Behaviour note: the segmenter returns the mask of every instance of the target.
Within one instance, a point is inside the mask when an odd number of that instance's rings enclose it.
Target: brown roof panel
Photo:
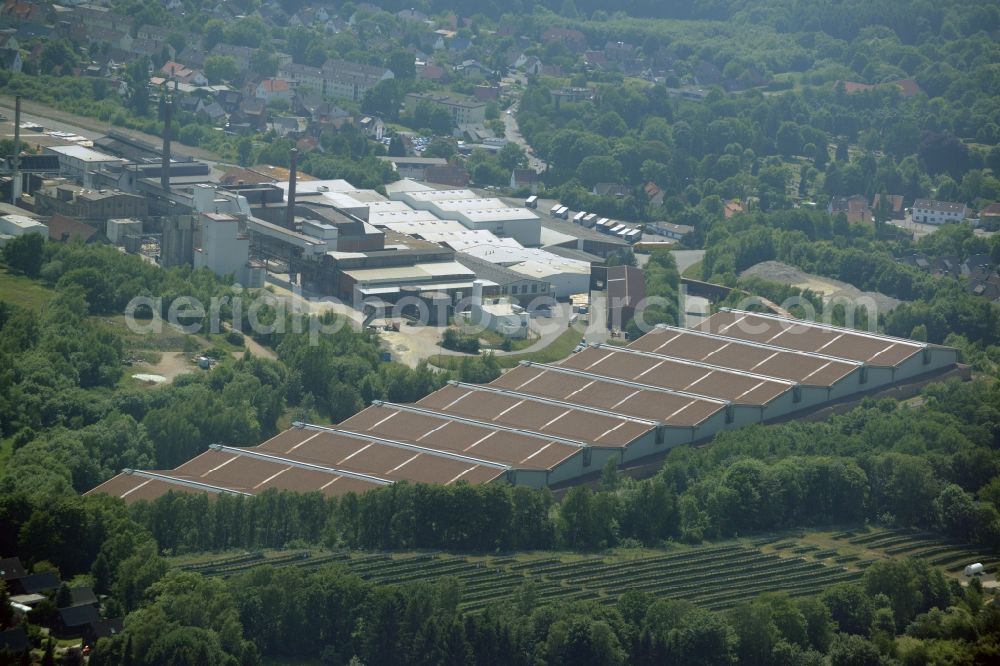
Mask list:
[[[610,347],[603,346],[599,348],[591,347],[568,360],[564,365],[600,375],[676,390],[684,391],[743,404],[759,405],[768,403],[792,388],[786,383],[742,374],[738,371],[718,370],[669,359],[661,359],[633,354]]]
[[[483,482],[491,480],[503,473],[502,469],[432,455],[375,441],[368,441],[339,434],[303,428],[299,431],[311,435],[287,452],[275,453],[289,459],[308,463],[328,466],[345,471],[366,474],[392,481],[408,480],[418,482],[447,483],[458,475],[471,482]]]
[[[544,398],[527,395],[508,395],[462,387],[448,386],[432,395],[444,393],[432,402],[438,404],[437,411],[475,419],[487,420],[513,427],[518,427],[601,446],[626,446],[643,434],[654,428],[652,424],[637,422],[627,418],[593,412],[571,404],[561,405],[544,402]],[[421,401],[421,407],[436,408]]]
[[[137,475],[122,474],[117,475],[86,493],[87,495],[100,494],[106,494],[123,499],[129,504],[140,500],[153,500],[170,491],[194,493],[203,492],[186,486],[178,485],[155,479],[148,478]]]
[[[562,374],[539,366],[518,366],[494,381],[491,385],[541,396],[619,412],[679,426],[689,426],[696,425],[725,407],[720,403],[621,385],[599,378],[590,379]]]
[[[721,366],[816,386],[829,386],[853,372],[857,367],[854,363],[809,355],[808,353],[774,348],[757,347],[750,343],[733,338],[719,337],[708,337],[708,334],[674,329],[656,329],[638,339],[630,348]]]
[[[758,315],[739,311],[720,311],[699,325],[699,329],[731,337],[765,343],[797,350],[863,362],[875,366],[894,366],[911,357],[923,348],[921,343],[811,323]]]
[[[410,443],[429,448],[459,454],[516,467],[526,466],[533,469],[548,469],[577,453],[578,447],[524,434],[508,432],[488,427],[453,421],[445,415],[433,416],[402,411],[391,406],[366,408],[340,425],[345,429]]]

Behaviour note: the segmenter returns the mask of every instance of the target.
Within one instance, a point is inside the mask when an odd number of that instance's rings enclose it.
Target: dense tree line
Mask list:
[[[101,641],[92,659],[95,664],[257,664],[262,657],[321,660],[330,664],[346,664],[356,657],[363,663],[582,664],[729,663],[866,664],[934,662],[948,656],[987,663],[996,650],[1000,615],[976,580],[964,591],[919,560],[884,560],[870,566],[859,583],[840,584],[799,600],[773,593],[747,600],[729,611],[713,613],[679,600],[654,598],[640,591],[627,591],[614,608],[585,601],[551,606],[540,601],[529,581],[509,600],[495,602],[479,615],[465,615],[458,609],[463,589],[453,580],[385,587],[363,581],[335,564],[316,570],[262,567],[227,580],[170,569],[157,550],[162,547],[120,501],[104,497],[35,501],[24,495],[0,495],[0,549],[18,553],[30,568],[56,567],[65,580],[84,573],[107,598],[108,613],[127,613],[124,633]],[[480,529],[469,516],[456,512],[446,520],[450,528]],[[295,514],[292,505],[272,505],[271,516]],[[544,506],[523,506],[532,516],[545,515]],[[263,516],[243,515],[244,524],[258,523]],[[466,486],[466,506],[479,509]],[[540,495],[525,489],[517,489],[529,500]],[[420,492],[420,488],[398,487],[404,492]],[[257,499],[276,500],[276,492]],[[216,502],[203,497],[205,509]]]

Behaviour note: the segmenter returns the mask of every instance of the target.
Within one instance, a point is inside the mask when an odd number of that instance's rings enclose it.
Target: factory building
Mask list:
[[[609,459],[624,467],[646,466],[674,446],[707,441],[718,432],[751,424],[808,415],[838,400],[858,398],[867,392],[947,373],[958,364],[956,349],[771,315],[724,309],[706,320],[697,330],[660,326],[625,348],[595,345],[556,365],[525,362],[485,386],[453,382],[410,406],[379,401],[333,428],[299,424],[256,447],[241,448],[218,445],[172,471],[126,471],[92,490],[132,501],[155,498],[169,490],[254,495],[271,488],[339,495],[403,481],[447,484],[504,482],[539,487],[574,482],[598,472]]]
[[[22,214],[0,214],[0,247],[3,247],[6,243],[14,238],[31,233],[35,233],[47,238],[49,234],[48,226],[29,216]]]
[[[403,202],[413,209],[429,212],[442,219],[458,221],[468,229],[489,231],[499,237],[513,238],[524,246],[539,246],[541,237],[541,220],[529,209],[512,207],[495,198],[481,198],[469,189],[436,190],[408,180],[405,185],[387,191],[390,199]]]

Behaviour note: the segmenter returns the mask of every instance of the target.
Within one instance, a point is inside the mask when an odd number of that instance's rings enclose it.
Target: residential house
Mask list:
[[[460,36],[456,36],[446,40],[447,47],[450,52],[456,54],[461,54],[466,52],[473,45],[470,39]]]
[[[526,168],[522,169],[517,168],[512,170],[510,181],[510,188],[515,189],[524,187],[528,187],[533,194],[537,193],[541,184],[541,177],[535,170]]]
[[[231,130],[243,132],[264,131],[266,127],[267,118],[268,114],[264,100],[253,97],[246,97],[242,100],[240,108],[230,114],[229,125]]]
[[[312,91],[322,96],[326,95],[326,78],[322,68],[292,63],[279,67],[278,73],[279,77],[286,79],[292,83],[297,93]]]
[[[586,36],[578,30],[558,27],[552,27],[543,32],[541,39],[543,43],[558,42],[564,44],[571,50],[581,54],[587,48]]]
[[[385,125],[382,119],[376,116],[363,116],[357,121],[357,125],[360,131],[366,136],[377,141],[381,141],[385,132]]]
[[[31,2],[28,0],[4,0],[3,6],[0,9],[0,16],[6,24],[16,24],[35,23],[40,24],[45,22],[46,14],[48,10],[48,6],[39,2]]]
[[[130,17],[115,13],[108,8],[90,4],[82,4],[73,8],[70,14],[70,18],[80,23],[89,30],[98,28],[113,31],[128,32],[131,28],[132,21]]]
[[[657,207],[662,205],[664,198],[664,193],[660,187],[656,183],[649,181],[644,186],[644,192],[647,198],[647,203],[652,206]]]
[[[742,203],[735,201],[726,201],[723,211],[725,219],[729,219],[738,214],[744,213],[745,209]]]
[[[843,213],[851,224],[862,223],[872,223],[872,217],[871,211],[868,206],[867,199],[862,195],[855,195],[850,197],[839,196],[832,199],[828,207],[828,213],[832,215]]]
[[[159,71],[163,73],[168,77],[182,83],[185,83],[197,86],[203,86],[208,85],[208,81],[204,74],[200,71],[186,66],[174,61],[167,61]]]
[[[238,109],[243,97],[241,92],[233,90],[221,90],[216,95],[216,101],[223,109],[227,113],[232,113]]]
[[[143,40],[166,42],[170,35],[171,31],[165,27],[155,26],[148,24],[144,24],[137,29],[136,34],[136,38]]]
[[[131,54],[138,57],[148,57],[153,60],[158,59],[164,52],[168,58],[174,58],[176,54],[175,49],[168,42],[156,40],[150,40],[134,39],[128,47],[122,46],[122,48]]]
[[[463,188],[469,185],[470,180],[470,176],[467,170],[459,166],[451,164],[444,165],[431,165],[426,168],[424,174],[424,180],[427,182],[458,188]]]
[[[915,199],[912,208],[912,221],[935,225],[960,222],[968,217],[969,211],[964,203],[947,202],[925,199]]]
[[[282,100],[291,102],[293,96],[291,87],[288,81],[284,79],[270,78],[261,81],[257,86],[255,92],[255,96],[259,99],[263,100],[265,104],[276,101]]]
[[[499,85],[477,85],[473,92],[475,98],[482,101],[489,101],[498,99],[500,91]]]
[[[203,107],[201,113],[207,116],[214,125],[219,125],[224,124],[227,119],[228,114],[216,100]]]
[[[592,193],[599,196],[606,196],[620,198],[630,195],[630,191],[628,187],[619,183],[607,182],[596,183],[592,190]]]
[[[11,72],[18,73],[22,72],[23,61],[20,54],[20,51],[16,49],[5,48],[0,50],[0,67]]]
[[[442,83],[447,81],[449,77],[447,71],[441,66],[429,64],[418,65],[416,69],[418,79]]]
[[[541,73],[543,66],[541,60],[535,56],[527,56],[522,64],[518,67],[525,73],[532,76],[537,76]]]
[[[290,116],[273,116],[269,124],[269,128],[273,130],[277,136],[283,138],[290,135],[297,136],[302,128],[302,124],[299,118]]]
[[[902,195],[893,195],[889,194],[887,197],[887,203],[889,219],[896,220],[901,220],[905,219],[905,209]],[[880,204],[881,196],[878,192],[874,196],[870,207],[872,211],[877,210]]]
[[[177,61],[193,69],[203,69],[207,55],[203,49],[188,45],[175,57]]]
[[[180,112],[189,113],[193,115],[203,111],[207,104],[205,99],[196,95],[186,94],[174,96],[173,102],[175,109]]]
[[[594,93],[590,88],[572,87],[553,90],[550,93],[557,109],[560,107],[563,102],[579,102],[593,99]]]
[[[226,56],[231,57],[235,60],[237,68],[241,71],[246,71],[250,69],[250,65],[251,59],[256,50],[252,48],[243,46],[238,46],[220,43],[215,46],[209,53],[213,56]]]
[[[1000,203],[993,203],[983,208],[980,212],[980,223],[981,227],[987,230],[992,231],[1000,230]]]
[[[418,93],[408,93],[405,98],[405,104],[410,108],[422,102],[426,102],[444,108],[450,112],[456,126],[484,124],[486,103],[473,99],[463,99],[441,95]]]
[[[328,59],[322,67],[326,82],[324,93],[328,97],[349,99],[353,101],[361,101],[365,94],[383,80],[394,79],[394,73],[389,69],[334,59]]]
[[[0,49],[10,49],[17,50],[20,48],[20,44],[17,39],[16,32],[13,28],[2,30],[0,30]]]
[[[584,55],[584,65],[592,69],[603,70],[609,68],[609,61],[604,51],[595,51],[587,50]]]
[[[454,72],[484,78],[490,78],[494,76],[495,72],[485,65],[473,59],[464,60],[461,64],[454,66]]]

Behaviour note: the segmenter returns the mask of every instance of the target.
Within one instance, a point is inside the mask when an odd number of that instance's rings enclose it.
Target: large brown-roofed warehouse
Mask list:
[[[708,440],[722,430],[810,413],[837,400],[948,371],[959,362],[956,349],[778,316],[724,309],[691,330],[662,325],[625,347],[594,345],[556,365],[523,362],[486,386],[453,382],[410,406],[378,401],[334,428],[300,423],[257,446],[241,448],[219,444],[173,470],[127,470],[92,490],[132,501],[153,499],[169,491],[253,495],[272,488],[335,495],[364,491],[402,481],[447,484],[505,482],[537,487],[569,483],[596,472],[610,459],[625,467],[661,454],[677,445]]]

